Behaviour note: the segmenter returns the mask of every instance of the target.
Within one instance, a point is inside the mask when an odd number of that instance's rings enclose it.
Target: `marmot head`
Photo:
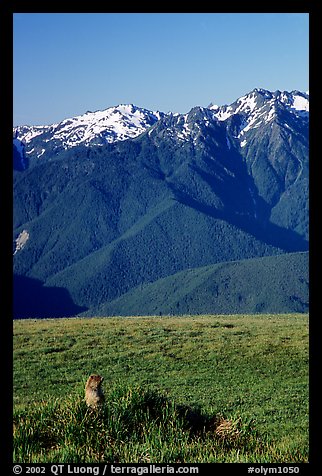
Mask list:
[[[104,379],[105,378],[99,375],[91,375],[88,379],[86,386],[92,388],[93,390],[99,388]]]

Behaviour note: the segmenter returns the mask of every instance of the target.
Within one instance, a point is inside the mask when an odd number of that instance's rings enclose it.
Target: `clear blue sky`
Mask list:
[[[206,106],[211,102],[219,105],[228,104],[256,87],[272,90],[308,90],[309,15],[305,13],[135,13],[67,14],[45,13],[14,14],[14,125],[29,124],[50,124],[69,117],[123,103],[131,103],[148,109],[184,113],[197,105]]]

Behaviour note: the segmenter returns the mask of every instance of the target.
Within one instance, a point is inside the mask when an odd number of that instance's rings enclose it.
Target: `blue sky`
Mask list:
[[[50,124],[69,117],[123,103],[131,103],[148,109],[186,113],[195,105],[206,106],[211,102],[219,105],[228,104],[256,87],[272,90],[308,90],[309,15],[305,13],[111,13],[92,14],[20,13],[14,15],[13,61],[14,71],[14,125],[31,124]]]

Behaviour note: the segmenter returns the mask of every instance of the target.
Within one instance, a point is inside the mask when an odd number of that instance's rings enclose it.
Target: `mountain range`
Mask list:
[[[308,310],[308,286],[309,94],[297,91],[286,92],[255,89],[230,105],[192,108],[187,114],[154,112],[132,105],[121,105],[101,111],[91,112],[48,126],[21,126],[14,128],[13,153],[14,179],[14,317],[53,317],[77,315],[101,315],[257,312],[304,312]]]

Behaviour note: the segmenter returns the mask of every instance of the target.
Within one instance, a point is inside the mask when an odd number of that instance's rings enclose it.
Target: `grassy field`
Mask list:
[[[268,315],[247,315],[164,317],[23,320],[14,322],[14,461],[21,462],[233,462],[306,462],[308,458],[308,314]],[[87,409],[83,399],[85,382],[91,373],[103,374],[106,403],[102,410],[94,413]]]

